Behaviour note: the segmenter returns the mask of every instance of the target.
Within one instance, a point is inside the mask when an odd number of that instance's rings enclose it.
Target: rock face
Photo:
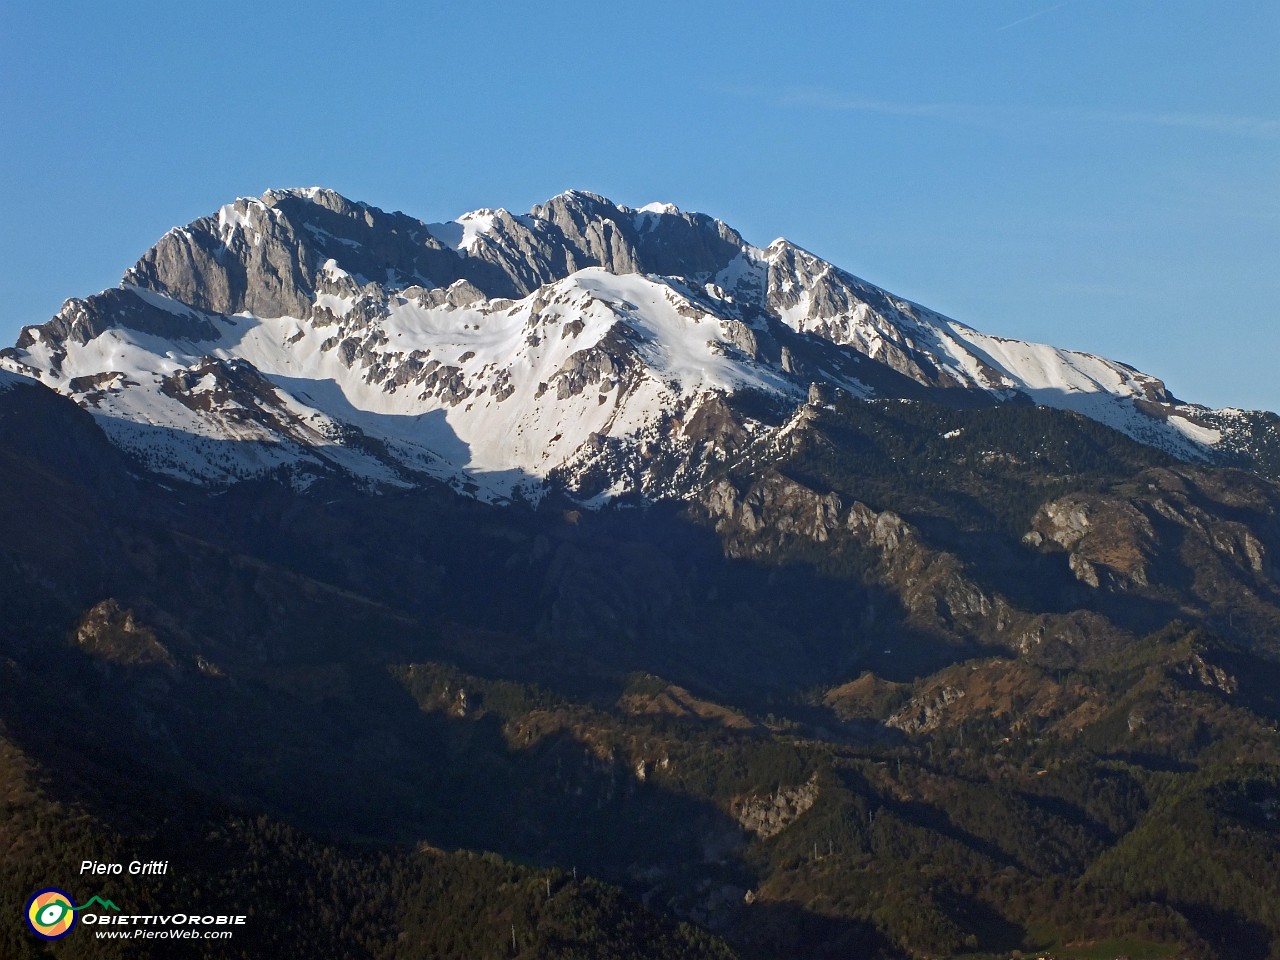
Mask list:
[[[911,526],[893,511],[878,512],[857,500],[845,507],[836,492],[821,494],[770,470],[740,493],[728,479],[717,480],[703,494],[700,502],[721,535],[728,556],[765,558],[800,540],[818,544],[852,540],[878,557],[877,575],[895,589],[908,613],[925,625],[992,636],[1003,633],[1024,618],[1005,599],[980,587],[955,555],[928,547]]]
[[[504,210],[471,212],[453,224],[428,225],[399,213],[388,213],[322,189],[273,191],[224,206],[217,214],[168,233],[125,274],[125,281],[203,310],[231,314],[247,311],[261,317],[309,317],[324,279],[323,265],[331,259],[339,260],[345,273],[389,287],[416,284],[428,290],[448,288],[461,281],[484,299],[519,298],[586,267],[600,267],[613,274],[711,275],[725,268],[746,243],[726,225],[703,215],[670,211],[640,214],[592,194],[571,191],[537,207],[526,217],[516,217]]]
[[[77,646],[89,653],[108,662],[129,666],[152,665],[175,666],[175,659],[157,638],[154,630],[138,621],[133,611],[121,608],[115,600],[105,600],[87,612],[75,632],[74,640]]]
[[[587,500],[637,492],[653,497],[691,496],[733,451],[704,449],[681,429],[730,397],[761,396],[811,412],[839,396],[929,398],[960,405],[1037,402],[1071,408],[1192,461],[1247,454],[1256,460],[1280,442],[1256,416],[1180,405],[1156,378],[1090,355],[991,337],[882,290],[782,239],[760,249],[718,219],[658,204],[635,210],[591,193],[568,191],[522,215],[482,208],[445,223],[429,223],[347,199],[329,190],[307,187],[242,198],[167,234],[125,273],[121,288],[67,303],[51,322],[24,330],[15,346],[0,352],[0,368],[39,379],[90,409],[113,439],[154,471],[205,484],[280,474],[301,485],[343,473],[374,487],[415,486],[434,478],[485,498],[539,498],[550,480]],[[261,397],[200,387],[213,361],[253,368],[276,395],[266,416]],[[1082,553],[1077,574],[1088,584],[1108,573]],[[734,430],[755,437],[768,429],[757,419],[737,415]],[[209,394],[193,404],[183,390]]]
[[[754,535],[765,534],[777,544],[796,537],[824,543],[838,526],[842,510],[840,498],[832,493],[821,495],[776,473],[769,472],[740,496],[728,480],[720,479],[711,486],[704,497],[705,506],[722,533],[735,528],[747,536],[729,540],[728,551],[731,556],[766,552],[767,546],[759,542]]]
[[[570,270],[597,265],[614,274],[639,273],[689,277],[710,277],[723,271],[741,252],[746,244],[742,237],[728,225],[702,214],[682,213],[671,205],[632,211],[598,195],[571,190],[531,210],[531,219],[545,221],[553,238],[557,229],[569,254],[564,259]]]
[[[1162,469],[1142,475],[1140,488],[1129,496],[1076,494],[1046,503],[1037,513],[1023,542],[1042,549],[1066,550],[1071,571],[1090,588],[1123,591],[1148,587],[1158,567],[1194,560],[1201,577],[1242,579],[1249,583],[1269,580],[1269,550],[1257,533],[1274,529],[1273,505],[1256,482],[1234,474],[1227,483],[1217,475]],[[1172,543],[1179,543],[1176,557],[1169,552]],[[1241,520],[1229,518],[1234,512]]]
[[[202,218],[183,228],[171,230],[125,274],[124,281],[204,311],[225,314],[248,312],[260,317],[310,317],[323,263],[338,253],[351,267],[348,273],[383,279],[391,274],[432,287],[439,285],[429,279],[433,271],[447,284],[457,279],[456,256],[413,220],[350,202],[329,190],[268,192],[260,199],[240,199],[223,207],[215,216]]]
[[[1239,690],[1239,680],[1224,668],[1207,660],[1201,653],[1195,652],[1181,665],[1181,673],[1206,688],[1228,695],[1235,695]]]
[[[734,803],[733,814],[738,823],[746,830],[763,839],[771,837],[781,832],[812,807],[818,798],[819,789],[816,777],[798,786],[784,786],[769,794],[745,797]]]
[[[1103,570],[1110,584],[1117,585],[1128,583],[1142,586],[1147,584],[1148,577],[1145,559],[1154,540],[1152,525],[1144,513],[1131,504],[1120,502],[1092,502],[1086,497],[1075,496],[1045,504],[1036,520],[1036,529],[1027,542],[1037,545],[1048,540],[1069,551],[1069,565],[1078,579],[1094,588],[1100,587],[1099,567]]]
[[[927,699],[914,699],[903,709],[892,715],[885,721],[888,726],[896,728],[908,733],[919,733],[931,731],[944,724],[946,719],[946,708],[966,696],[964,690],[954,686],[944,686]]]

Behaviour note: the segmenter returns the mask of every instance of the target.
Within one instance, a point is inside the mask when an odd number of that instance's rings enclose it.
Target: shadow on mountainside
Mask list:
[[[108,664],[72,650],[62,654],[58,678],[41,677],[22,662],[0,710],[5,735],[37,766],[45,796],[66,811],[87,810],[121,847],[190,867],[206,858],[200,824],[224,817],[270,816],[328,842],[408,849],[425,842],[437,847],[491,850],[519,862],[577,870],[615,882],[659,911],[694,911],[713,926],[732,921],[722,912],[756,882],[751,869],[737,859],[746,840],[737,824],[715,805],[640,778],[626,758],[606,750],[586,731],[561,730],[516,747],[498,716],[458,717],[443,711],[424,712],[384,668],[323,663],[254,677],[230,672],[222,677],[152,666]],[[875,937],[857,923],[812,919],[807,936],[844,942],[855,931],[862,942]],[[84,851],[74,850],[58,875],[74,875]],[[273,904],[263,901],[257,910],[270,917]],[[791,921],[809,915],[793,907]]]

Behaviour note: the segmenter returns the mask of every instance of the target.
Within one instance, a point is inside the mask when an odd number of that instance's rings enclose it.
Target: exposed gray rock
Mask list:
[[[67,300],[55,317],[43,325],[23,328],[16,343],[18,350],[26,350],[41,341],[52,348],[55,365],[66,355],[65,342],[84,344],[94,339],[110,328],[122,327],[165,339],[199,342],[218,339],[219,332],[213,318],[175,303],[171,311],[157,306],[127,287],[105,290],[92,298]]]
[[[1200,653],[1194,653],[1180,668],[1182,673],[1207,688],[1213,689],[1228,695],[1237,694],[1239,687],[1238,679],[1223,668],[1206,660]]]
[[[791,243],[780,240],[770,246],[764,307],[775,316],[787,315],[799,331],[816,333],[828,340],[853,347],[915,381],[930,386],[956,386],[957,382],[938,368],[921,346],[933,335],[915,319],[913,305],[891,299],[884,291],[840,270]],[[922,344],[918,345],[913,337],[920,337]]]
[[[570,191],[532,209],[531,216],[548,222],[560,232],[572,252],[572,261],[578,266],[600,266],[614,273],[646,273],[692,277],[712,275],[723,269],[739,254],[745,243],[740,235],[722,222],[701,214],[640,212],[619,206],[598,195],[577,191]]]
[[[1096,567],[1081,555],[1072,552],[1069,556],[1069,567],[1079,581],[1097,589],[1100,585],[1100,581]]]
[[[1136,504],[1118,500],[1100,500],[1084,495],[1071,495],[1044,505],[1033,520],[1033,530],[1023,538],[1025,543],[1042,548],[1052,544],[1067,551],[1069,568],[1079,581],[1093,588],[1126,589],[1149,583],[1149,558],[1157,537],[1150,517]],[[1155,512],[1159,514],[1162,508],[1157,505]]]
[[[797,786],[784,786],[769,794],[748,796],[735,801],[732,807],[733,816],[743,828],[763,839],[774,836],[788,827],[800,816],[812,807],[820,795],[816,776],[805,783]]]
[[[603,392],[609,389],[623,376],[629,349],[617,350],[618,338],[606,337],[604,341],[590,348],[576,352],[569,357],[548,383],[548,388],[555,388],[557,400],[563,400],[582,393],[588,386],[599,386]]]
[[[74,641],[79,648],[105,661],[128,666],[159,665],[173,668],[176,662],[169,650],[160,642],[152,628],[140,622],[132,610],[122,608],[114,599],[108,599],[98,604],[85,614],[74,633]]]
[[[749,358],[757,360],[760,356],[760,344],[756,332],[745,324],[736,320],[730,319],[723,322],[728,341]]]
[[[835,493],[821,495],[770,470],[741,497],[726,478],[718,480],[706,492],[704,502],[711,516],[719,520],[718,529],[725,530],[728,524],[736,525],[749,534],[761,533],[767,529],[771,536],[778,538],[801,537],[824,543],[840,524],[841,500]]]
[[[246,310],[259,318],[296,317],[297,326],[262,324],[286,347],[300,342],[299,354],[317,346],[366,384],[396,396],[395,410],[417,398],[456,406],[483,396],[485,405],[511,397],[520,381],[505,365],[524,361],[519,348],[571,341],[583,334],[592,294],[555,284],[586,266],[660,279],[676,316],[699,323],[697,346],[726,359],[736,377],[787,403],[810,398],[767,456],[807,443],[814,417],[841,394],[927,398],[944,388],[984,386],[981,403],[1009,401],[1013,385],[956,332],[965,328],[850,275],[785,240],[759,251],[719,220],[669,207],[634,210],[590,193],[566,192],[520,217],[503,210],[478,211],[467,223],[431,224],[349,200],[327,189],[271,190],[169,232],[127,272],[125,288],[70,302],[49,323],[23,331],[16,347],[0,354],[6,368],[56,382],[71,344],[85,344],[113,327],[202,346],[177,353],[235,355],[238,339],[258,322],[234,316]],[[755,423],[730,424],[705,396],[689,397],[684,375],[666,369],[657,389],[685,407],[646,413],[643,430],[622,414],[558,463],[519,465],[544,477],[553,471],[574,492],[634,489],[653,495],[699,491],[754,440]],[[606,339],[538,372],[533,399],[546,404],[589,396],[605,414],[618,409],[639,375],[683,351],[645,327],[645,309],[601,293],[619,323]],[[776,536],[821,539],[847,533],[893,552],[890,529],[874,532],[829,494],[783,489],[772,482],[735,500],[735,520],[748,535],[761,529],[764,514],[779,517]],[[495,328],[526,295],[534,318],[512,343],[512,355],[478,365],[472,361],[497,344],[491,336],[437,359],[411,347],[412,331],[393,331],[407,349],[388,349],[388,314],[407,303],[466,312],[458,320],[468,339],[492,318]],[[1081,581],[1107,590],[1145,585],[1149,571],[1140,556],[1115,557],[1084,532],[1089,506],[1066,502],[1047,509],[1026,538],[1035,547],[1066,550]],[[1208,533],[1215,551],[1256,575],[1268,575],[1267,541],[1227,522],[1208,523],[1189,499],[1171,487],[1166,495],[1133,509],[1125,522],[1133,531],[1165,520]],[[912,612],[944,622],[999,610],[985,594],[960,587],[938,590],[933,582],[916,591]],[[116,370],[77,368],[71,394],[88,407],[123,409],[115,390],[130,389],[127,379],[100,379]],[[1152,411],[1165,416],[1160,382],[1137,375]],[[289,363],[270,369],[285,390],[295,391],[296,371]],[[338,421],[352,416],[339,399],[321,414]],[[381,435],[386,449],[408,449],[391,433]],[[742,541],[733,549],[768,549]],[[144,391],[155,382],[135,375]]]
[[[936,729],[944,722],[946,708],[966,696],[965,691],[954,686],[945,686],[929,699],[914,698],[903,708],[892,715],[885,721],[887,725],[908,733],[921,733]]]

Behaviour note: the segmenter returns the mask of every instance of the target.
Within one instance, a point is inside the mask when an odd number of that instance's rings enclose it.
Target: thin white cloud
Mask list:
[[[1017,26],[1040,17],[1063,7],[1067,4],[1063,2],[1023,17],[1016,20],[1003,26],[996,28],[995,32],[1000,32]]]
[[[913,104],[843,96],[829,91],[813,89],[796,89],[771,97],[777,106],[799,106],[834,112],[869,113],[879,113],[892,115],[946,118],[957,111],[967,109],[957,104],[933,103]]]
[[[1098,113],[1095,118],[1104,121],[1190,128],[1207,132],[1257,139],[1280,139],[1280,119],[1219,114],[1179,113]]]
[[[1045,106],[980,105],[949,102],[910,103],[848,96],[822,89],[797,89],[781,92],[734,88],[726,91],[740,96],[763,97],[779,107],[800,107],[836,113],[867,113],[986,125],[1003,122],[1024,124],[1033,120],[1138,126],[1174,127],[1230,137],[1266,140],[1280,140],[1280,118],[1211,113],[1096,110]]]

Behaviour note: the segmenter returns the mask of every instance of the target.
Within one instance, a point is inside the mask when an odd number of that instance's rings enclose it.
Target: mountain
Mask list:
[[[1152,376],[1092,355],[985,335],[852,276],[783,239],[758,249],[719,220],[657,203],[636,210],[572,190],[522,215],[483,209],[432,225],[345,199],[330,190],[281,190],[233,203],[165,236],[126,273],[120,288],[68,303],[49,323],[27,329],[0,358],[3,368],[39,379],[89,410],[114,442],[159,473],[213,485],[283,471],[299,486],[341,472],[376,486],[416,486],[433,477],[487,498],[539,498],[550,482],[586,500],[630,493],[681,497],[708,477],[703,426],[722,419],[724,399],[757,394],[789,408],[809,395],[925,399],[958,406],[1029,403],[1078,412],[1189,462],[1280,466],[1278,419],[1271,414],[1209,409],[1179,402]],[[768,430],[758,417],[734,415],[735,429],[759,441]]]
[[[110,899],[128,911],[250,913],[234,953],[348,958],[713,958],[1113,956],[1264,959],[1280,956],[1280,502],[1271,414],[1208,410],[1175,401],[1155,379],[1101,358],[987,337],[845,274],[783,241],[756,249],[719,221],[659,204],[633,211],[585,194],[564,194],[520,218],[490,210],[430,225],[314,190],[273,192],[168,234],[113,290],[69,304],[3,354],[0,386],[0,899],[20,905],[43,885]],[[66,957],[174,956],[172,943],[100,941],[80,929],[55,948]],[[168,876],[80,879],[84,858],[170,860]],[[0,956],[44,957],[16,908],[0,916]],[[183,956],[226,956],[223,942],[190,944]]]

